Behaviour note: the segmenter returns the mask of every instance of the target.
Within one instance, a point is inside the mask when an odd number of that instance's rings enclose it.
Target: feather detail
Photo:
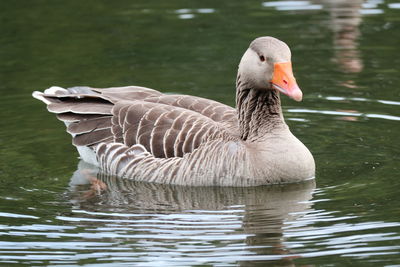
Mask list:
[[[79,134],[92,132],[97,130],[101,130],[110,128],[111,129],[112,124],[111,119],[112,118],[108,116],[104,116],[102,117],[98,117],[91,119],[83,119],[76,122],[73,122],[69,124],[67,128],[67,132],[71,134]]]

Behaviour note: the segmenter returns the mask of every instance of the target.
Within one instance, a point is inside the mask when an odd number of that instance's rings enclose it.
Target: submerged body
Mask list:
[[[264,37],[254,40],[243,57],[239,67],[236,89],[236,109],[214,101],[198,97],[181,95],[166,95],[154,90],[135,86],[100,89],[85,87],[76,87],[67,89],[53,87],[42,92],[34,92],[33,96],[47,104],[50,112],[56,113],[58,118],[66,123],[68,132],[72,134],[73,140],[83,160],[98,166],[109,174],[140,181],[186,185],[253,186],[257,185],[296,182],[312,178],[315,172],[315,165],[311,153],[290,131],[284,120],[281,109],[279,91],[284,93],[296,100],[301,100],[302,94],[291,73],[290,51],[286,44],[272,37]]]

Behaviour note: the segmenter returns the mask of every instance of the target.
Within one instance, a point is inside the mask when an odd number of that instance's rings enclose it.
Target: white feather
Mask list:
[[[48,101],[45,97],[44,99],[43,93],[38,91],[34,91],[32,94],[33,97],[43,102],[47,105],[48,105],[52,102]]]
[[[49,88],[44,91],[45,94],[54,95],[61,94],[65,94],[69,92],[65,89],[61,87],[57,86],[53,86]]]
[[[82,160],[95,166],[99,166],[95,152],[93,149],[85,146],[76,146],[77,149]]]

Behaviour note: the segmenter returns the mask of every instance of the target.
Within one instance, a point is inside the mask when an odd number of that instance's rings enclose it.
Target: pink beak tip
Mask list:
[[[293,91],[290,95],[290,97],[296,101],[300,102],[301,101],[302,101],[303,94],[301,90],[299,88],[295,88],[297,89]]]

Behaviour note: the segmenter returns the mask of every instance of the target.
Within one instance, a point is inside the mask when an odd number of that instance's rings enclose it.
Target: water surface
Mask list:
[[[400,2],[386,0],[352,1],[131,1],[19,1],[3,0],[0,4],[0,90],[2,94],[0,109],[0,264],[54,265],[58,264],[75,265],[123,264],[144,266],[213,265],[219,266],[284,265],[332,265],[391,266],[400,264],[400,187],[399,170],[400,92],[399,88]],[[317,166],[316,181],[299,184],[248,188],[185,187],[137,183],[105,176],[79,161],[64,126],[45,110],[43,104],[31,98],[31,92],[55,85],[63,86],[86,85],[97,87],[140,85],[163,91],[196,95],[234,105],[234,87],[237,65],[249,42],[257,36],[270,35],[284,40],[292,48],[294,73],[305,96],[300,104],[283,97],[284,115],[293,133],[302,140],[313,153]]]

